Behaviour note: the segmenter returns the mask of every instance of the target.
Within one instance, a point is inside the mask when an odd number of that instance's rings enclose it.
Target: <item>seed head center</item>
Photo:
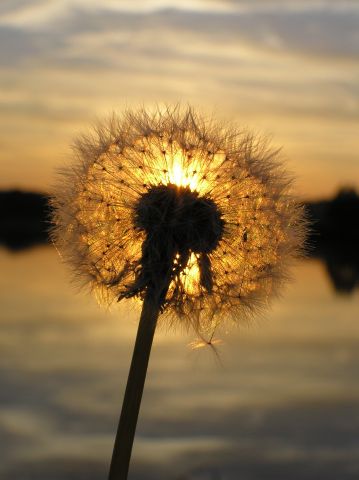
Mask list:
[[[196,192],[187,187],[179,186],[172,184],[152,186],[147,192],[140,197],[135,206],[135,226],[146,232],[148,240],[152,236],[163,238],[163,242],[169,241],[174,242],[179,253],[190,251],[196,253],[209,253],[215,249],[222,237],[224,229],[224,223],[221,212],[215,202],[207,196],[201,196]]]

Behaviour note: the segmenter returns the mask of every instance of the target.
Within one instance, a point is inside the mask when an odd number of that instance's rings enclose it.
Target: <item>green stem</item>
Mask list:
[[[143,305],[137,335],[130,369],[125,394],[120,418],[115,441],[109,475],[109,480],[126,480],[127,478],[133,443],[139,411],[144,387],[149,359],[154,335],[158,317],[160,310],[158,303],[146,294]]]

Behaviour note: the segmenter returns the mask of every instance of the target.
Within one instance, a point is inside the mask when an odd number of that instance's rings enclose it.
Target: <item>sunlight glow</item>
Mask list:
[[[191,163],[186,162],[185,154],[180,149],[176,153],[169,158],[166,159],[169,167],[168,174],[168,183],[172,183],[176,185],[184,187],[188,187],[192,191],[198,190],[200,182],[201,167],[200,162],[196,159],[192,159]]]
[[[141,152],[145,154],[147,164],[150,168],[146,169],[146,177],[150,185],[169,184],[173,184],[183,187],[187,187],[192,191],[197,191],[199,195],[205,195],[211,188],[216,178],[217,170],[221,167],[225,160],[225,155],[222,151],[204,152],[195,147],[186,149],[182,147],[176,142],[169,139],[162,139],[160,144],[155,140],[148,136],[146,143],[140,140],[137,144]]]
[[[186,268],[180,273],[184,288],[184,291],[188,294],[192,295],[196,295],[200,293],[200,272],[198,264],[197,256],[192,252],[189,259]]]

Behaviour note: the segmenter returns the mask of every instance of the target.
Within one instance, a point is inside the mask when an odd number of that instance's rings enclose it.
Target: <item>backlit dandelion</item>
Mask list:
[[[120,456],[130,456],[132,441],[126,446],[126,438],[133,436],[154,332],[158,316],[196,330],[201,335],[213,331],[225,320],[242,321],[266,305],[287,277],[288,266],[301,247],[304,235],[302,210],[290,193],[291,179],[277,161],[277,152],[267,146],[267,142],[247,132],[222,127],[211,120],[202,119],[191,109],[168,108],[150,113],[143,110],[117,117],[97,129],[93,136],[82,137],[76,144],[77,163],[66,171],[54,197],[55,216],[54,240],[59,250],[70,262],[76,274],[95,290],[100,300],[106,302],[134,297],[143,301],[143,309],[109,478],[127,478],[127,468]]]

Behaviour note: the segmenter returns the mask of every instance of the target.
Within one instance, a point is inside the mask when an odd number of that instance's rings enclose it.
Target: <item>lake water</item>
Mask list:
[[[350,295],[336,295],[323,265],[316,260],[306,260],[295,268],[293,281],[265,318],[251,325],[222,334],[218,357],[210,347],[194,350],[188,346],[195,336],[161,330],[156,333],[134,447],[130,476],[131,480],[344,480],[359,479],[359,290]],[[123,306],[107,312],[99,308],[89,296],[78,294],[69,283],[67,273],[51,247],[39,247],[14,254],[1,249],[0,393],[0,478],[15,480],[98,480],[106,478],[136,331],[137,314]]]

